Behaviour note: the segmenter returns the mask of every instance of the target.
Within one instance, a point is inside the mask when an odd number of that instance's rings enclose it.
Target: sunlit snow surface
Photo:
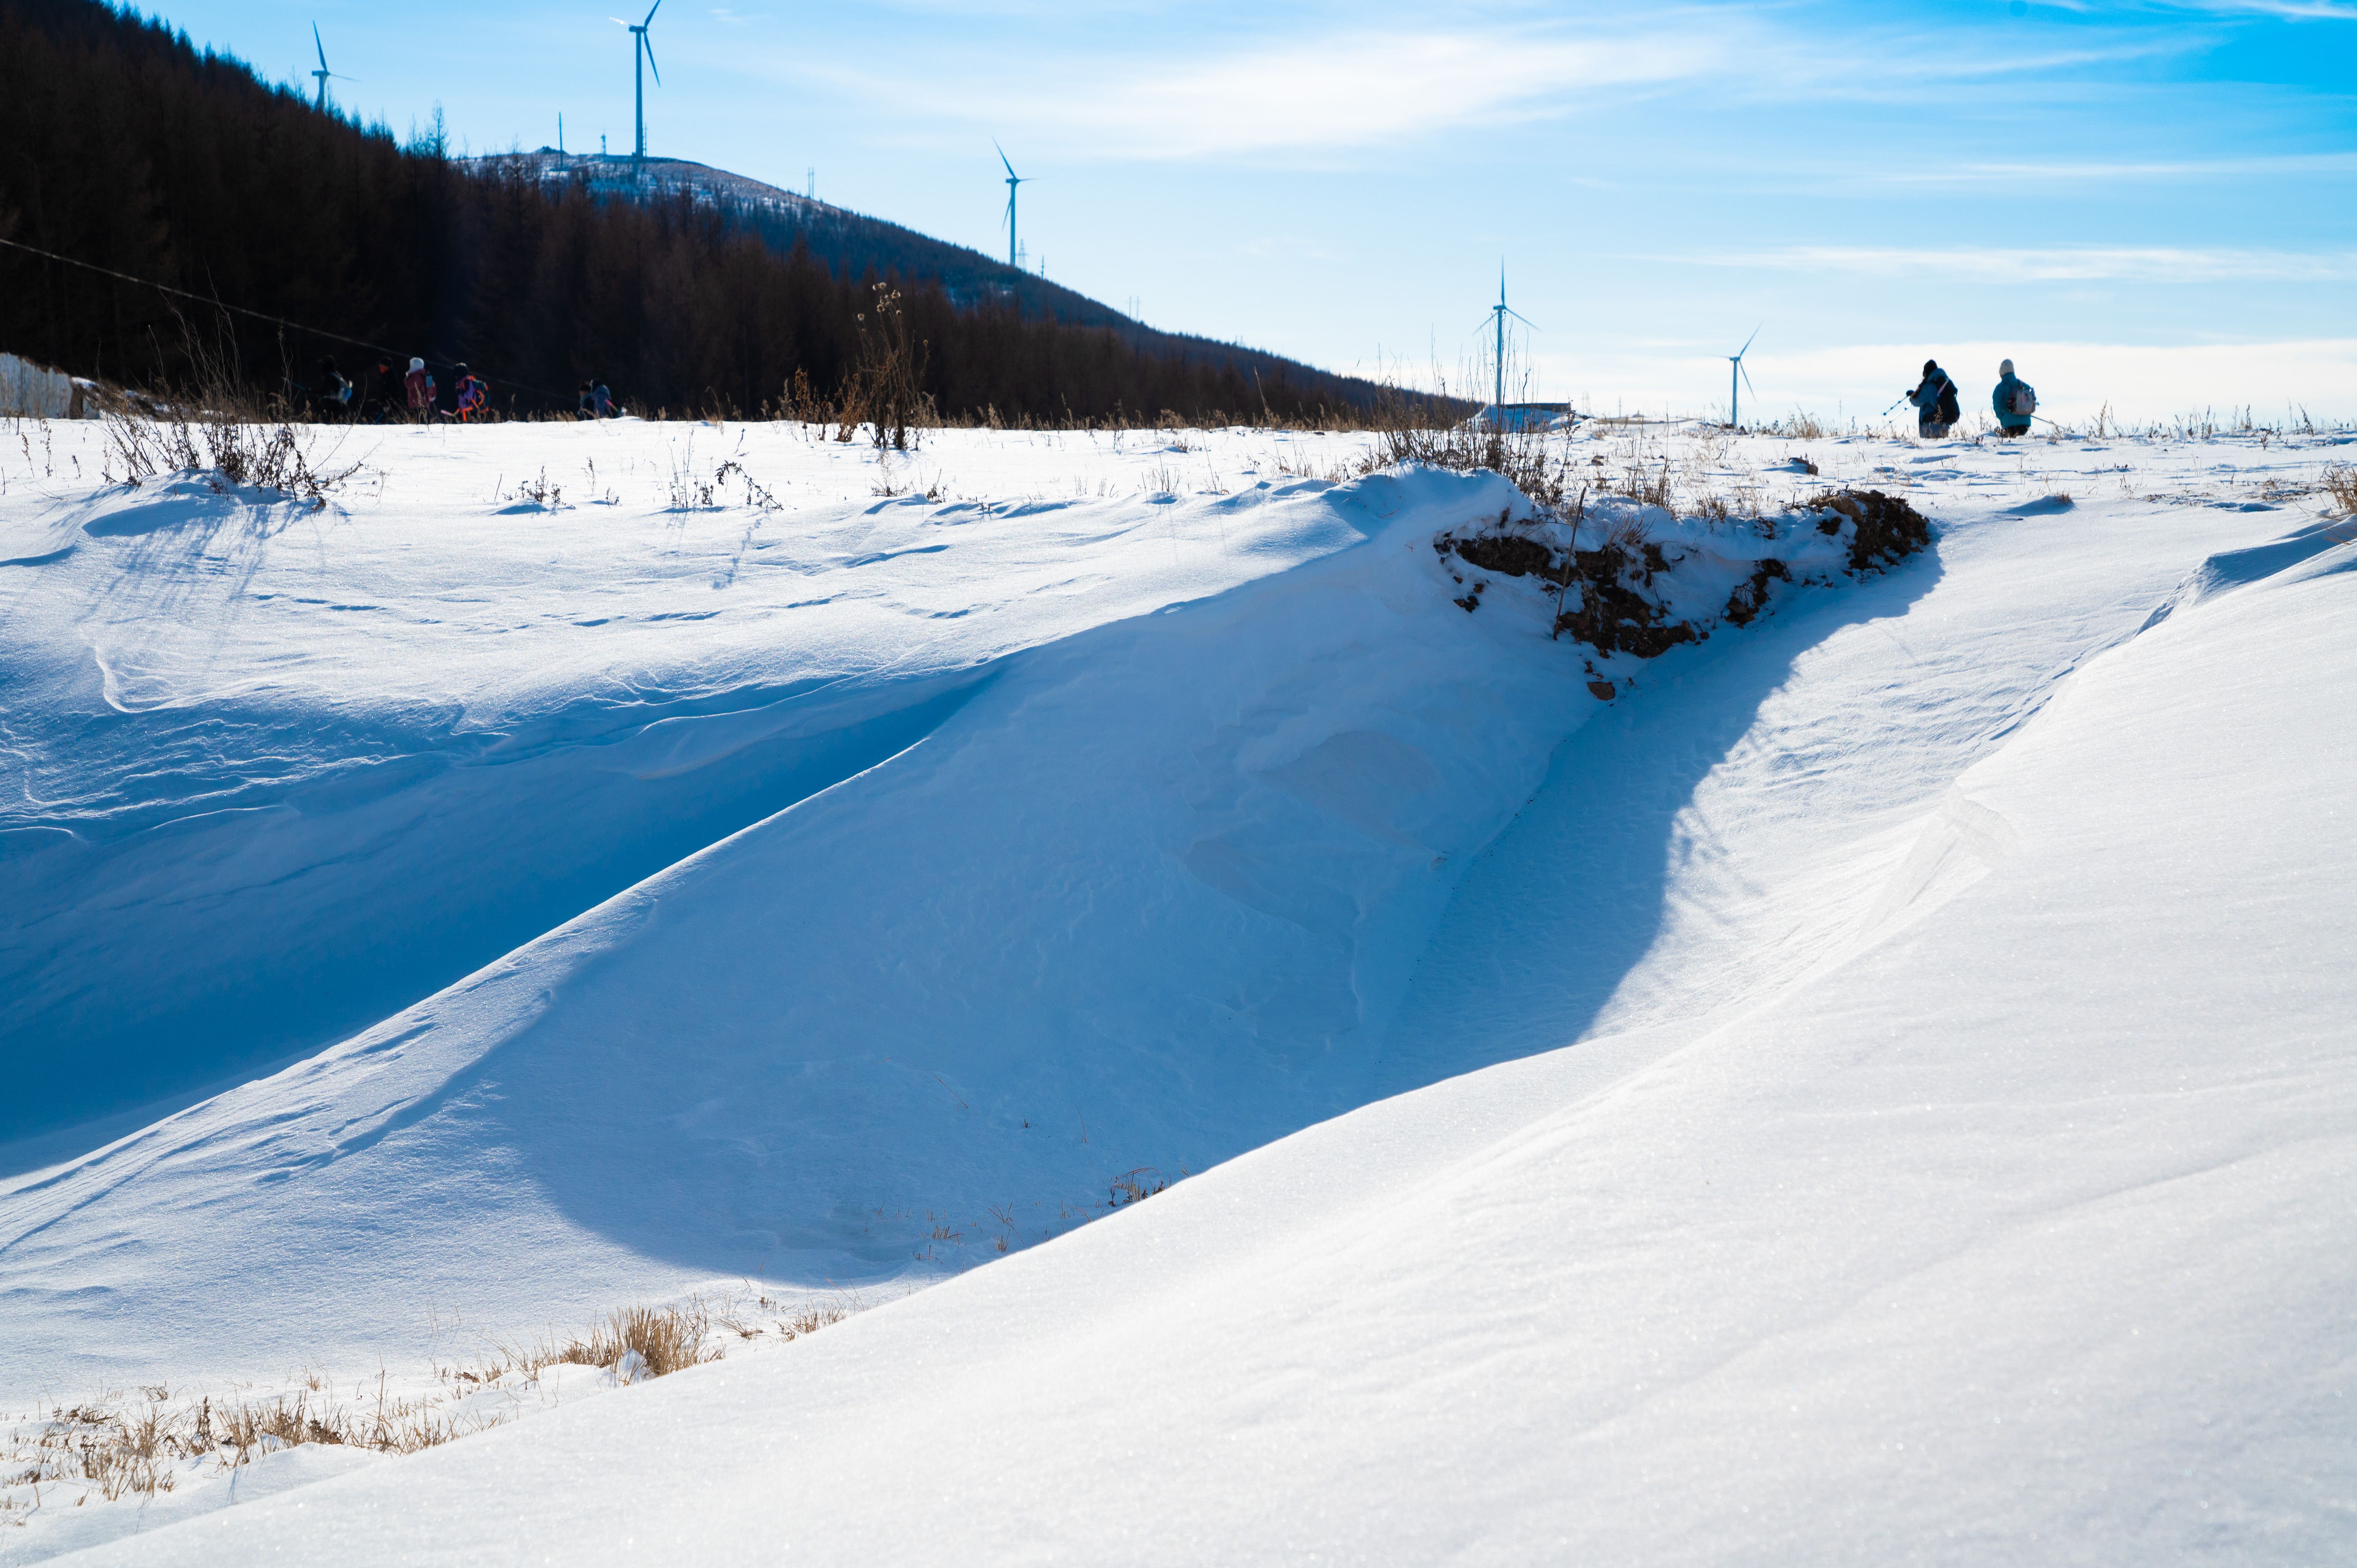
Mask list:
[[[418,1360],[450,1317],[524,1328],[728,1278],[908,1283],[1014,1254],[815,1336],[121,1543],[124,1559],[770,1560],[1895,1562],[2330,1561],[2357,1543],[2348,924],[2357,890],[2344,790],[2357,768],[2351,536],[2300,489],[2352,448],[2323,440],[1942,444],[1644,436],[1686,478],[1779,501],[1834,481],[1902,490],[1941,527],[1933,553],[1866,584],[1785,593],[1770,618],[1614,676],[1607,707],[1529,584],[1501,583],[1469,617],[1430,535],[1519,504],[1499,480],[1405,470],[1345,483],[1364,437],[941,433],[912,462],[768,427],[629,425],[352,435],[373,472],[318,513],[236,495],[101,490],[91,431],[32,426],[0,474],[0,866],[15,1173],[0,1186],[0,1380],[9,1399]],[[1192,1174],[1146,1204],[1073,1231],[1120,1176]],[[35,1520],[0,1555],[113,1534]],[[1624,466],[1630,435],[1573,446]]]

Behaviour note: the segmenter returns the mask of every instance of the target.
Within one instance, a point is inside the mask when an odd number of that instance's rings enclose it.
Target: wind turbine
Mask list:
[[[1743,385],[1749,385],[1748,372],[1742,369],[1742,360],[1758,335],[1760,327],[1756,327],[1755,331],[1736,356],[1730,356],[1730,430],[1739,429],[1739,408],[1738,377]]]
[[[1494,318],[1496,332],[1495,368],[1495,386],[1492,407],[1502,429],[1503,414],[1503,363],[1505,346],[1506,319],[1510,317],[1537,330],[1536,326],[1506,305],[1504,268],[1501,261],[1500,299],[1488,314]]]
[[[662,0],[656,0],[642,24],[633,25],[619,17],[608,17],[632,33],[634,41],[634,70],[636,120],[636,146],[633,162],[641,170],[647,155],[643,109],[644,75],[647,70],[653,69],[657,86],[661,85],[660,72],[653,58],[649,32],[653,16],[660,7]]]
[[[1017,177],[1002,148],[994,140],[994,149],[997,150],[1007,171],[1006,184],[1009,189],[1009,199],[1006,213],[1006,221],[1009,231],[1009,267],[1017,267],[1017,197],[1019,184],[1028,182],[1028,177]]]
[[[331,72],[325,59],[323,43],[314,22],[315,48],[319,62],[319,68],[310,72],[317,81],[317,95],[316,108],[324,113],[328,99],[328,83],[330,79],[350,81],[355,80]]]

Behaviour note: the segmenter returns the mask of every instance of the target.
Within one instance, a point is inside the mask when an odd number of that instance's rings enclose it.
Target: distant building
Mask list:
[[[1512,403],[1485,406],[1467,421],[1469,427],[1502,429],[1511,432],[1560,431],[1569,428],[1580,419],[1569,403]]]
[[[81,419],[85,416],[84,387],[77,379],[5,352],[0,352],[0,416]]]

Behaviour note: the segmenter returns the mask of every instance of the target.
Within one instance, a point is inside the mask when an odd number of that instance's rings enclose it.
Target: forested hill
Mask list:
[[[1160,331],[1081,293],[975,250],[733,173],[683,159],[649,158],[641,170],[623,155],[565,154],[544,146],[535,152],[492,156],[470,160],[484,172],[522,172],[554,187],[579,181],[598,197],[662,203],[683,195],[723,212],[737,225],[757,232],[781,256],[801,243],[837,275],[919,278],[937,281],[951,302],[961,306],[1013,304],[1024,317],[1112,329],[1127,344],[1165,354],[1181,354],[1308,385],[1331,380],[1349,396],[1367,394],[1367,384],[1331,377],[1275,354],[1198,336]]]
[[[1314,416],[1321,407],[1372,401],[1375,387],[1234,346],[1154,332],[1078,295],[901,228],[813,204],[724,175],[625,195],[588,170],[558,170],[531,156],[469,162],[449,158],[438,134],[401,144],[385,126],[355,124],[159,22],[92,0],[0,0],[0,348],[71,371],[143,386],[186,381],[199,343],[227,351],[242,378],[261,390],[309,377],[322,355],[363,372],[383,353],[466,362],[491,379],[500,408],[571,407],[574,388],[593,375],[640,408],[752,413],[775,402],[799,371],[822,395],[843,382],[857,356],[861,313],[874,311],[878,281],[894,286],[925,351],[923,386],[943,411],[1039,419],[1157,413]],[[149,286],[157,283],[270,318],[230,313]]]

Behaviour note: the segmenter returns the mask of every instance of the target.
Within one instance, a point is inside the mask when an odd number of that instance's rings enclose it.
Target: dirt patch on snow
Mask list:
[[[1857,575],[1884,569],[1924,548],[1929,542],[1929,521],[1903,499],[1875,490],[1846,490],[1822,495],[1809,502],[1810,508],[1840,514],[1854,525],[1848,568]],[[1819,527],[1829,533],[1840,531],[1838,522],[1829,527],[1822,521]]]
[[[1605,540],[1596,549],[1562,549],[1565,527],[1581,520],[1555,516],[1544,506],[1528,521],[1478,524],[1464,533],[1444,532],[1432,541],[1437,552],[1498,578],[1535,578],[1555,589],[1552,632],[1604,653],[1653,659],[1682,644],[1702,640],[1717,624],[1746,628],[1769,610],[1774,582],[1829,582],[1837,572],[1860,576],[1888,569],[1929,545],[1930,521],[1903,499],[1874,489],[1824,491],[1793,513],[1744,521],[1720,517],[1706,527],[1759,527],[1779,553],[1758,558],[1720,607],[1714,596],[1707,610],[1696,615],[1693,578],[1679,574],[1698,550],[1717,565],[1685,569],[1726,571],[1727,553],[1699,535],[1667,540],[1644,536],[1652,525],[1632,518],[1613,524],[1582,509],[1588,527],[1606,523]],[[1477,582],[1455,603],[1469,612],[1479,607],[1487,582]],[[1807,562],[1796,577],[1793,558]],[[1735,550],[1738,564],[1751,553]]]

